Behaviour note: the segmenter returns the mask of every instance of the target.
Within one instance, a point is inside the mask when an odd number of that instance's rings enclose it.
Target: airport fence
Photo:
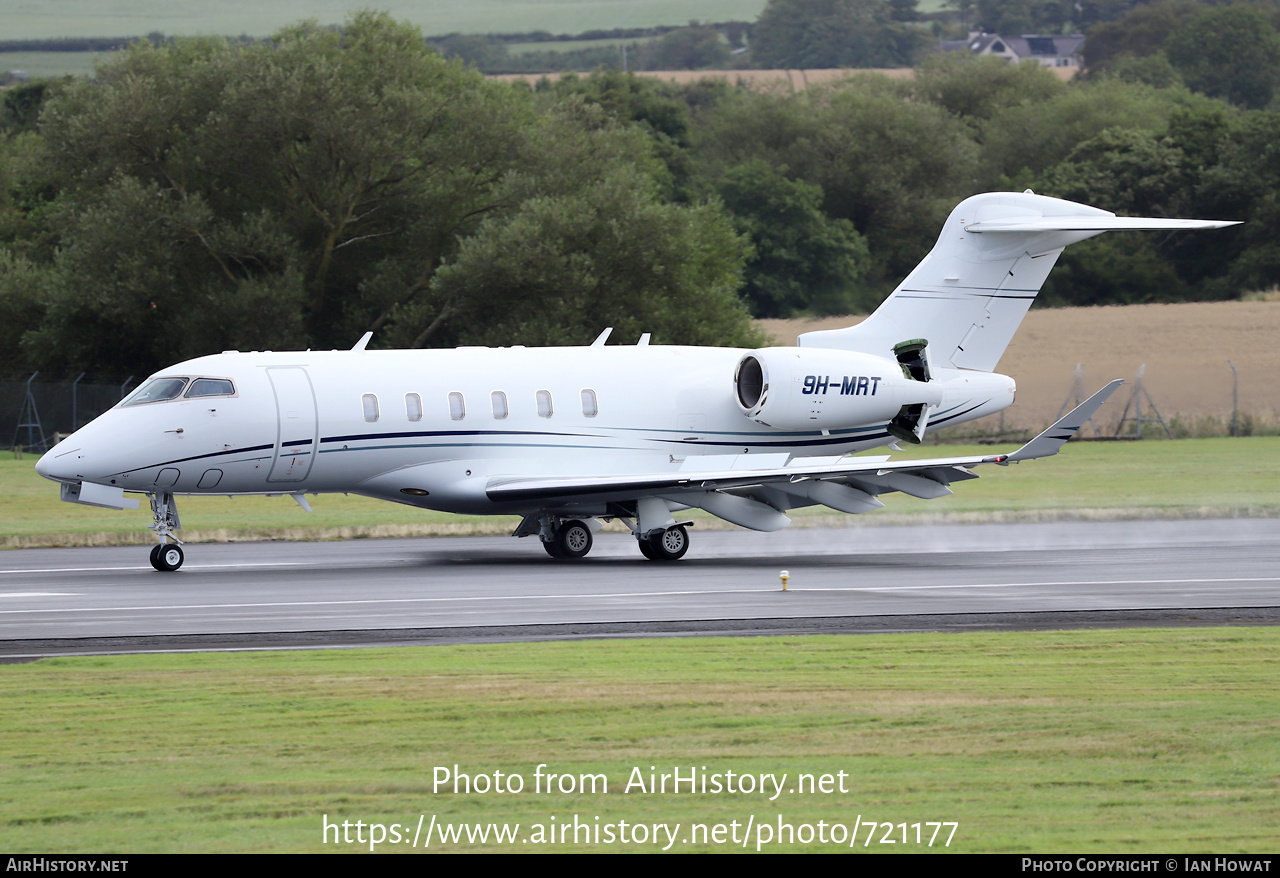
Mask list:
[[[120,382],[86,381],[83,376],[74,380],[41,380],[38,372],[26,381],[0,381],[0,425],[7,427],[11,447],[34,453],[46,451],[62,436],[70,433],[92,420],[113,406],[136,385],[132,378]]]

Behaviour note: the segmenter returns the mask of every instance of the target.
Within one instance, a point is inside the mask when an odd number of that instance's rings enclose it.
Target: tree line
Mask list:
[[[301,24],[262,44],[200,39],[134,44],[91,78],[34,84],[5,91],[0,144],[0,373],[141,374],[185,357],[226,349],[347,347],[368,329],[380,347],[585,343],[610,324],[619,340],[652,331],[655,343],[758,344],[749,317],[868,311],[926,254],[952,205],[977,191],[1031,189],[1128,214],[1239,219],[1246,225],[1208,235],[1112,234],[1068,249],[1041,297],[1047,304],[1101,304],[1233,297],[1280,281],[1280,116],[1154,78],[1142,64],[1120,63],[1080,82],[1064,83],[1041,67],[956,55],[929,57],[910,82],[869,75],[798,94],[752,91],[709,80],[684,87],[607,70],[530,87],[492,81],[428,48],[416,29],[367,12],[336,30]]]

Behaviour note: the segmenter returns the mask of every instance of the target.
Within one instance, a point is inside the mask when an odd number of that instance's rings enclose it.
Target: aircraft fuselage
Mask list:
[[[251,494],[351,492],[449,512],[485,513],[520,512],[487,499],[484,484],[493,477],[662,471],[690,456],[784,453],[799,457],[843,455],[891,442],[883,418],[854,426],[823,428],[821,410],[816,408],[811,429],[780,429],[752,420],[734,397],[734,370],[746,352],[742,349],[639,345],[634,346],[383,351],[231,352],[189,360],[157,373],[156,377],[227,379],[234,384],[235,395],[172,399],[114,408],[60,443],[41,461],[40,473],[57,480],[112,485],[127,491],[184,494]],[[826,397],[856,408],[863,399],[869,410],[906,379],[892,359],[864,357],[866,375],[798,373],[770,391],[816,407]],[[1013,402],[1013,380],[1001,375],[944,369],[935,384],[943,396],[930,428],[956,424],[999,411]]]

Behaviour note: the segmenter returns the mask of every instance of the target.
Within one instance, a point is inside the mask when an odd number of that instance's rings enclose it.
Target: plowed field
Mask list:
[[[1028,314],[997,369],[1018,381],[1017,402],[1005,412],[1006,428],[1036,430],[1051,422],[1072,392],[1076,365],[1082,366],[1084,396],[1116,377],[1128,382],[1100,412],[1096,423],[1105,431],[1113,430],[1132,394],[1136,372],[1146,364],[1144,386],[1166,421],[1177,417],[1185,423],[1209,417],[1228,423],[1232,412],[1232,360],[1239,373],[1239,411],[1266,425],[1280,421],[1280,300],[1261,301],[1166,304],[1034,310]],[[760,323],[780,344],[792,344],[797,333],[852,325],[863,318],[859,316],[811,320],[765,320]],[[1150,416],[1144,396],[1144,417]]]

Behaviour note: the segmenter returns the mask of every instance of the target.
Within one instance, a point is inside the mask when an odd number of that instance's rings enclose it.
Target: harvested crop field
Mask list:
[[[1280,416],[1280,298],[1257,301],[1163,304],[1033,310],[1028,314],[997,369],[1018,381],[1017,402],[1005,412],[1006,428],[1036,430],[1051,422],[1071,393],[1075,366],[1081,364],[1085,396],[1115,377],[1128,382],[1100,412],[1096,423],[1106,432],[1113,431],[1131,395],[1137,369],[1145,364],[1145,386],[1160,413],[1169,421],[1176,416],[1184,426],[1199,425],[1203,432],[1212,417],[1226,426],[1232,415],[1232,360],[1239,373],[1239,408],[1253,423],[1275,427]],[[762,327],[780,344],[792,344],[797,333],[853,325],[861,316],[831,318],[759,321]]]

